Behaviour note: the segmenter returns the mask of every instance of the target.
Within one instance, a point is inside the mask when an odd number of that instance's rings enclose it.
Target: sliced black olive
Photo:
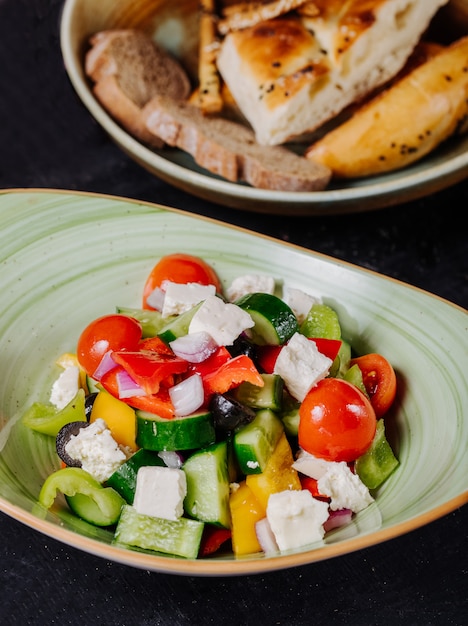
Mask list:
[[[252,359],[255,363],[257,354],[255,345],[244,335],[242,335],[235,339],[232,345],[226,347],[233,358],[240,355],[246,355]]]
[[[98,394],[97,392],[94,392],[87,395],[86,394],[85,403],[85,414],[87,422],[89,422],[94,402]]]
[[[255,418],[256,414],[254,410],[241,403],[234,399],[221,394],[213,394],[210,404],[210,409],[212,413],[215,428],[224,432],[228,432],[247,424],[251,422]]]
[[[58,433],[56,439],[56,450],[59,457],[67,466],[74,467],[81,467],[81,460],[71,458],[66,451],[66,446],[70,440],[71,436],[78,434],[81,429],[88,426],[88,423],[83,421],[74,421],[76,422],[71,422],[62,427]]]

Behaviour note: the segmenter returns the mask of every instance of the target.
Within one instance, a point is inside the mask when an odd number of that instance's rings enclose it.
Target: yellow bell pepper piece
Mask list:
[[[134,409],[122,401],[105,391],[100,391],[97,395],[94,401],[90,417],[90,424],[99,418],[103,419],[106,423],[114,438],[118,444],[129,448],[133,451],[139,450],[135,440],[136,434],[136,418]]]
[[[294,460],[291,448],[284,432],[282,434],[263,472],[259,474],[251,474],[246,477],[246,483],[262,506],[266,509],[270,494],[286,490],[301,490],[301,483],[297,472],[292,466]]]
[[[242,481],[237,489],[231,493],[229,502],[231,514],[232,549],[235,555],[239,556],[254,553],[261,551],[261,547],[258,541],[255,529],[256,522],[266,517],[265,509],[257,500],[245,481]]]

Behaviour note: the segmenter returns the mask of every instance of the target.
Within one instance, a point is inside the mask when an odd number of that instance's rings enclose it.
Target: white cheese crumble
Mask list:
[[[126,460],[126,456],[113,437],[104,420],[99,418],[92,423],[80,429],[79,434],[71,436],[69,441],[65,447],[65,451],[71,458],[80,460],[82,464],[82,468],[94,477],[97,481],[102,482],[106,481],[111,475]]]
[[[292,465],[292,467],[302,474],[317,480],[325,474],[331,462],[324,459],[318,458],[302,449],[300,449],[295,460]]]
[[[184,511],[183,504],[187,491],[186,475],[182,469],[157,466],[144,466],[139,469],[137,474],[135,494],[133,504],[134,508],[141,514],[175,521],[181,517]]]
[[[273,294],[275,289],[275,280],[272,276],[263,275],[245,274],[234,279],[231,284],[226,290],[227,299],[231,302],[235,302],[245,295],[252,293],[264,293]]]
[[[50,397],[50,402],[59,410],[65,407],[76,395],[79,389],[80,370],[78,366],[71,365],[73,366],[66,367],[55,381],[52,386]]]
[[[325,533],[323,526],[329,515],[327,503],[314,498],[308,490],[287,490],[270,495],[267,506],[267,518],[280,550],[296,549],[321,540]]]
[[[293,311],[297,318],[299,324],[302,324],[313,305],[322,303],[322,299],[320,297],[309,294],[297,288],[284,287],[283,299]]]
[[[333,362],[331,359],[320,353],[314,341],[310,340],[300,333],[295,333],[288,342],[281,350],[275,363],[274,372],[282,377],[287,388],[291,395],[300,402],[302,402],[310,389],[318,382],[322,379],[326,377]]]
[[[348,509],[356,513],[364,509],[375,500],[370,494],[369,490],[360,479],[358,475],[353,473],[345,462],[330,462],[326,472],[323,476],[318,479],[317,484],[320,493],[331,497],[330,507],[333,510]]]
[[[236,305],[231,303],[226,303],[220,298],[216,296],[209,296],[201,305],[194,315],[189,326],[189,334],[200,332],[206,332],[211,335],[218,345],[232,345],[236,338],[245,330],[254,326],[254,321],[248,313]]]
[[[216,292],[215,285],[202,285],[198,283],[194,283],[180,284],[169,281],[164,281],[164,288],[165,292],[162,309],[162,317],[165,318],[174,315],[178,315],[189,310],[210,296],[214,296]]]

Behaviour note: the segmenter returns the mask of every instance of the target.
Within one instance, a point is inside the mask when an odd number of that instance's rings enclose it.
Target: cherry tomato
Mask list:
[[[192,282],[207,285],[211,284],[215,285],[217,293],[222,293],[222,285],[214,269],[202,259],[192,255],[180,253],[174,253],[161,258],[151,271],[146,281],[143,292],[143,308],[150,309],[151,307],[147,303],[147,298],[154,289],[161,286],[162,282],[166,280],[181,284]]]
[[[379,354],[371,353],[355,358],[351,360],[351,365],[357,364],[362,372],[363,382],[377,417],[378,418],[382,417],[388,410],[392,404],[395,398],[397,386],[395,371],[386,358]]]
[[[128,350],[133,351],[137,351],[142,334],[141,324],[133,318],[119,314],[111,314],[100,317],[93,321],[84,329],[79,338],[77,346],[77,354],[78,362],[88,375],[93,376],[104,355],[109,351]]]
[[[373,440],[376,428],[376,415],[371,403],[357,387],[346,381],[334,378],[325,378],[317,383],[308,393],[302,403],[299,410],[300,419],[298,430],[298,442],[301,448],[313,455],[331,461],[341,461],[350,462],[362,455],[368,448]]]

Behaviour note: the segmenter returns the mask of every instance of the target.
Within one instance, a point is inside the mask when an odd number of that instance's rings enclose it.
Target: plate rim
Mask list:
[[[60,21],[60,45],[66,72],[73,87],[91,116],[95,118],[111,139],[131,158],[146,170],[175,186],[201,198],[235,208],[257,212],[296,215],[330,215],[354,213],[381,209],[401,203],[400,194],[405,194],[404,202],[415,200],[457,183],[468,177],[468,150],[446,161],[416,172],[404,168],[402,177],[364,186],[309,192],[296,192],[264,190],[225,180],[184,167],[165,158],[138,141],[117,124],[96,99],[89,86],[82,65],[78,68],[75,62],[75,53],[71,36],[74,10],[79,0],[65,0]]]
[[[0,496],[0,511],[34,530],[70,546],[100,557],[133,567],[164,573],[171,573],[186,576],[231,576],[257,574],[312,564],[316,562],[349,554],[358,550],[374,546],[422,527],[468,504],[468,488],[463,492],[459,493],[437,506],[413,516],[406,520],[382,529],[369,531],[360,535],[301,552],[271,556],[252,556],[245,559],[235,559],[185,560],[157,554],[150,554],[134,551],[94,539],[41,518]],[[0,190],[0,198],[11,195],[46,196],[50,195],[115,201],[182,215],[197,221],[206,221],[225,229],[257,237],[299,252],[304,252],[327,262],[350,268],[360,273],[376,276],[386,282],[393,283],[436,299],[467,314],[463,307],[415,286],[358,265],[267,235],[209,217],[156,203],[102,193],[48,188],[18,188]]]

